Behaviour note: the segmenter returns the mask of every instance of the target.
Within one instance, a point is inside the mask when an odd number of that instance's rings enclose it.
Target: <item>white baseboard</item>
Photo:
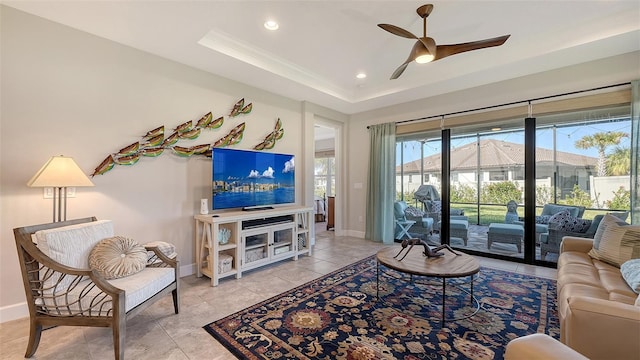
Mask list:
[[[22,318],[29,316],[29,312],[28,307],[26,302],[27,301],[15,304],[6,306],[0,308],[0,323],[2,323]]]
[[[23,302],[15,304],[6,306],[0,308],[0,323],[2,323],[22,318],[29,316],[29,312],[28,307],[26,302]],[[184,277],[192,275],[196,273],[196,263],[185,265],[180,266],[180,277]]]
[[[194,263],[190,264],[180,266],[180,277],[184,277],[192,275],[196,273],[196,264]]]
[[[361,231],[351,230],[347,230],[340,233],[339,236],[347,236],[359,238],[364,238],[365,236],[365,232]]]

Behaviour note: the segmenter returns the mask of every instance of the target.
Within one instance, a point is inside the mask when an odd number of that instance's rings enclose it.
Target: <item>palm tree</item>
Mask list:
[[[608,146],[618,145],[623,138],[628,136],[628,134],[624,132],[599,132],[592,135],[586,135],[575,142],[575,147],[582,149],[597,148],[599,157],[597,167],[598,172],[597,176],[601,177],[607,175],[606,160],[606,156],[605,151]]]
[[[630,175],[630,163],[631,153],[629,147],[623,147],[617,146],[612,153],[610,153],[606,160],[606,167],[608,171],[608,175],[614,176],[625,175]]]

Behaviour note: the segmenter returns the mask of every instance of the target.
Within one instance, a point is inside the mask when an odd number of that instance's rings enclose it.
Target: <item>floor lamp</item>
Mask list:
[[[49,159],[27,184],[30,187],[51,187],[54,189],[53,194],[53,222],[66,221],[67,193],[67,187],[83,187],[94,186],[90,179],[85,175],[72,158],[61,156],[54,156]],[[56,198],[57,200],[57,212],[56,209]]]

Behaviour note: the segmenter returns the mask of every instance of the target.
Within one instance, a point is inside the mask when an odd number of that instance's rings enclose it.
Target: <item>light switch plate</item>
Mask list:
[[[46,187],[42,189],[44,189],[43,198],[46,199],[52,199],[54,194],[54,188],[52,187]],[[76,196],[76,188],[74,187],[68,187],[66,188],[67,194],[67,198],[75,198]]]

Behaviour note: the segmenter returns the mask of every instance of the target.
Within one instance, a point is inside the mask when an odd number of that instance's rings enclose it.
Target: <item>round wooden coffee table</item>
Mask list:
[[[414,246],[404,258],[400,261],[394,257],[400,252],[401,247],[396,246],[384,248],[377,253],[377,284],[379,287],[380,269],[380,264],[386,267],[402,273],[411,275],[411,280],[414,275],[435,278],[442,278],[442,326],[444,326],[445,320],[446,279],[470,276],[470,287],[471,305],[475,300],[477,307],[475,312],[467,317],[472,316],[479,310],[479,303],[473,294],[473,275],[478,273],[480,269],[480,265],[474,257],[460,252],[456,250],[457,255],[446,249],[441,250],[442,256],[429,258],[423,255],[423,246]],[[406,251],[406,250],[397,258],[402,258]]]

